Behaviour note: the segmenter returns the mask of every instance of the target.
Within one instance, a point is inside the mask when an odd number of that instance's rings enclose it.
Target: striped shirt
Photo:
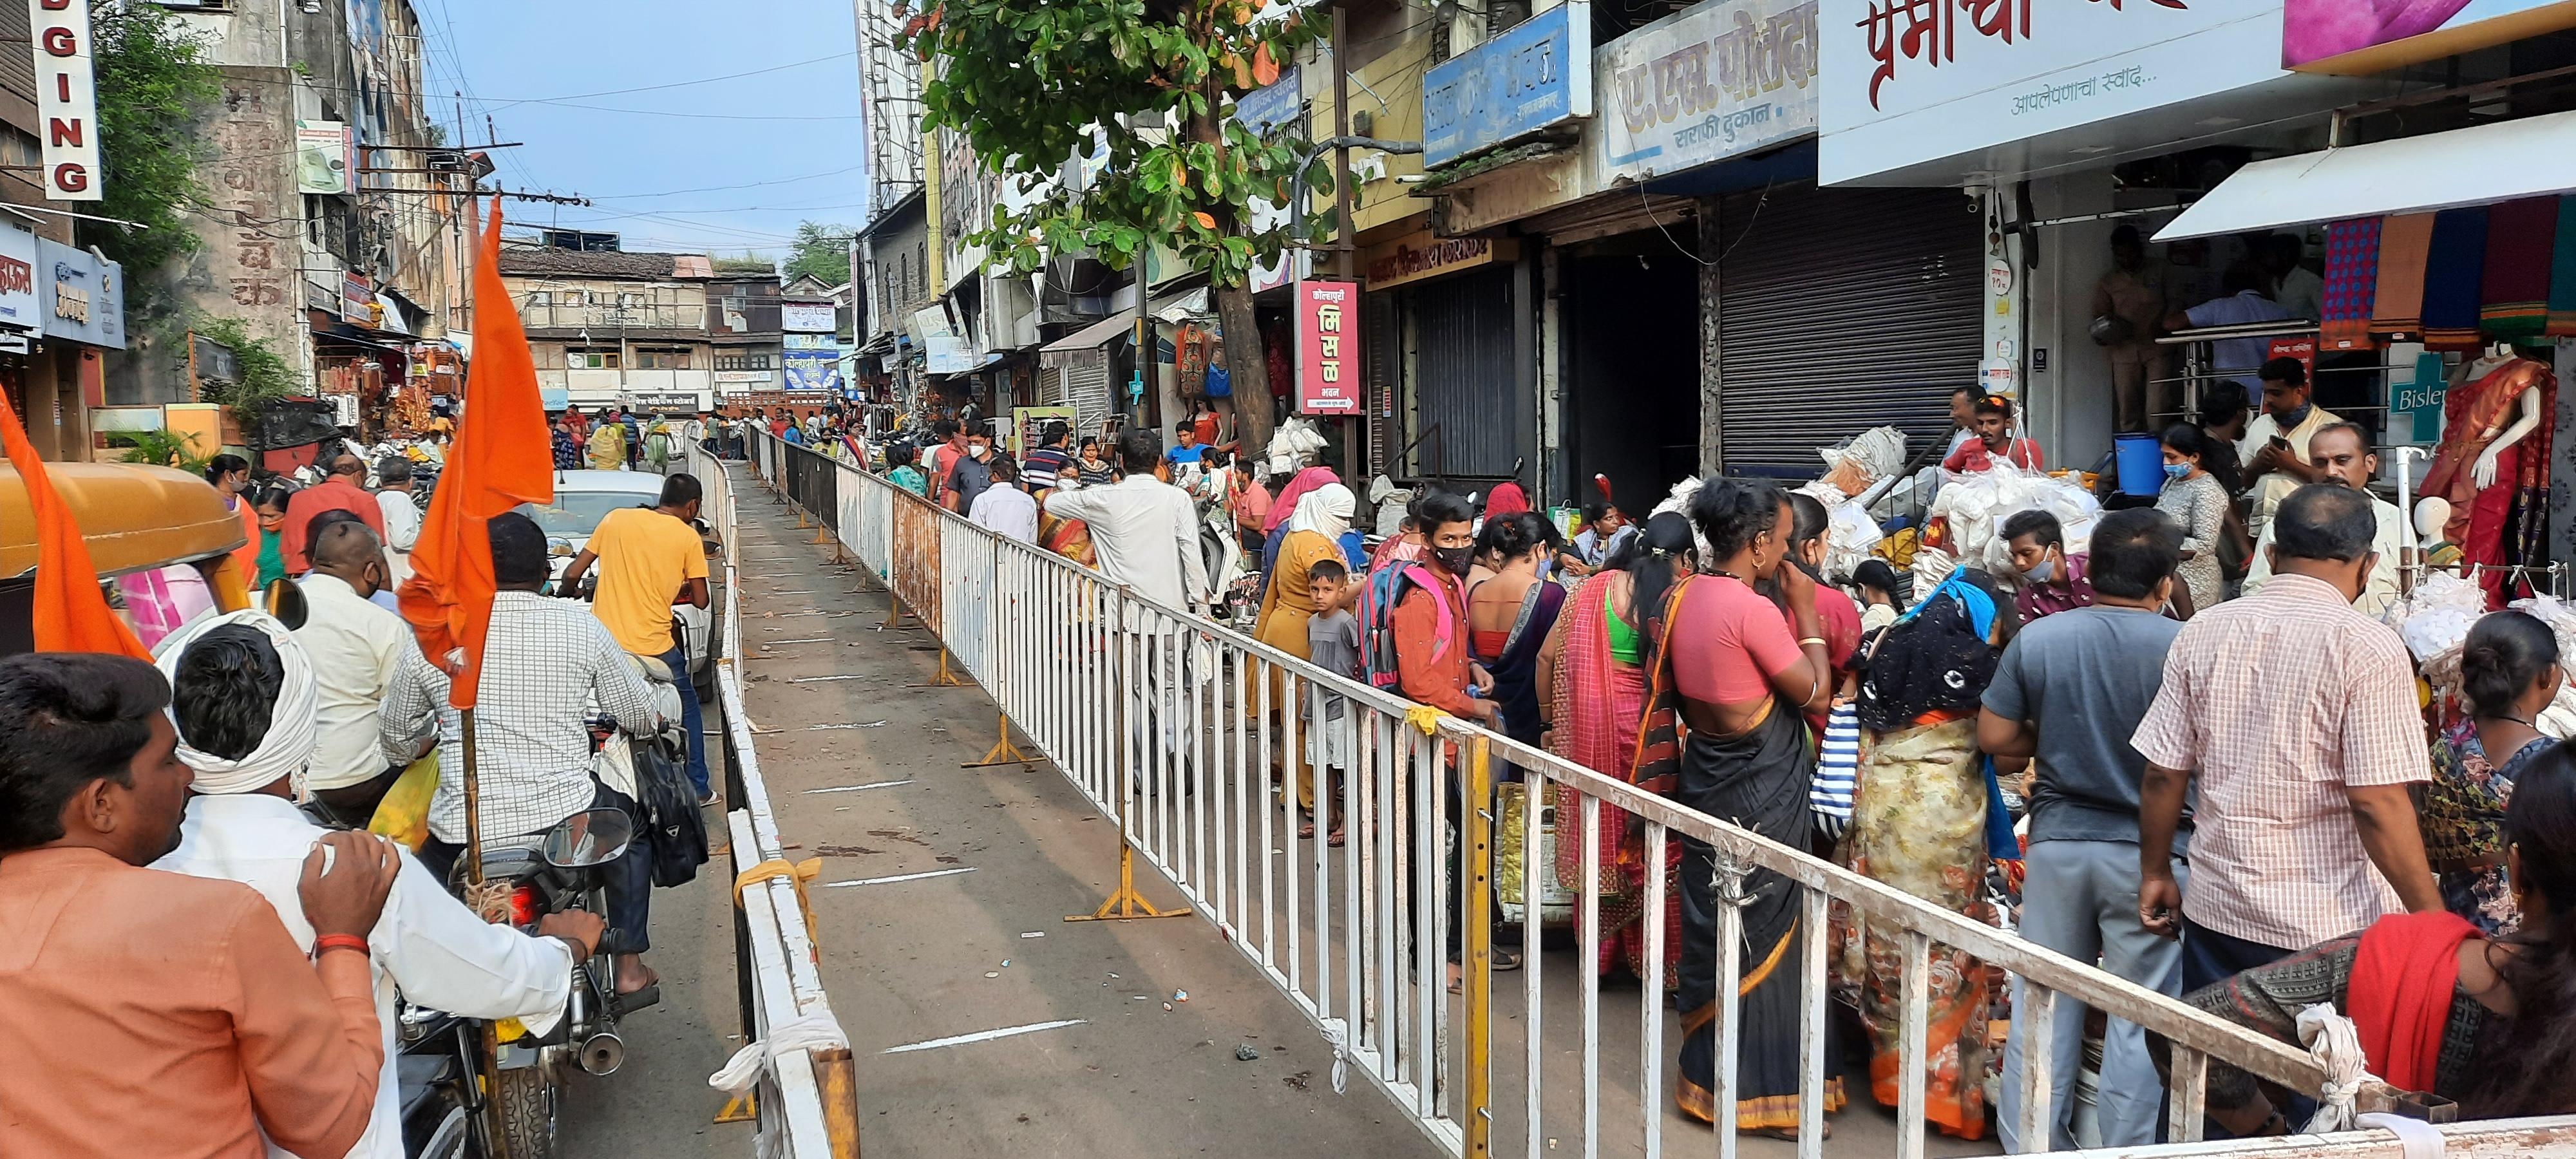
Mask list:
[[[2404,907],[2368,857],[2352,817],[2345,789],[2429,780],[2429,760],[2409,653],[2393,631],[2355,611],[2336,588],[2311,576],[2283,575],[2243,598],[2203,610],[2183,627],[2167,656],[2161,688],[2131,742],[2148,763],[2192,772],[2197,791],[2184,915],[2209,930],[2279,948],[2298,949],[2353,932]]]

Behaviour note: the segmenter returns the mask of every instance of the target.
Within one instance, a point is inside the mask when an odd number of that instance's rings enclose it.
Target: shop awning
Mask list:
[[[1131,331],[1138,315],[1131,309],[1091,325],[1048,344],[1041,348],[1041,353],[1078,351],[1096,348]]]
[[[2576,190],[2576,152],[2565,147],[2576,130],[2576,112],[2563,112],[2444,132],[2256,162],[2242,167],[2153,236],[2157,242],[2268,229],[2282,226],[2495,203]]]

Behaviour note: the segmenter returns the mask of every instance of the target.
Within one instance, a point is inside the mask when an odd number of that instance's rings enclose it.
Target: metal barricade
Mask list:
[[[1028,740],[1120,828],[1123,839],[1307,1016],[1344,1066],[1372,1082],[1429,1137],[1453,1155],[1663,1153],[1680,1030],[1662,1001],[1665,879],[1646,874],[1644,986],[1605,994],[1596,970],[1580,967],[1570,996],[1545,984],[1539,903],[1554,876],[1540,817],[1550,807],[1577,825],[1558,824],[1554,839],[1580,841],[1583,865],[1599,862],[1600,809],[1621,809],[1642,827],[1650,867],[1679,839],[1713,849],[1721,898],[1764,870],[1792,883],[1798,928],[1771,967],[1798,973],[1799,1155],[1822,1155],[1823,1099],[1835,1052],[1827,1038],[1827,928],[1839,919],[1870,925],[1901,972],[1897,1157],[1925,1155],[1928,982],[1937,947],[1953,947],[2028,982],[2017,1017],[2042,1021],[2061,997],[2137,1023],[2171,1042],[2174,1136],[2197,1142],[2211,1058],[2298,1091],[2318,1091],[2324,1075],[2307,1053],[1882,883],[1626,783],[1336,675],[1184,610],[1156,604],[1061,556],[986,531],[854,469],[841,487],[888,494],[888,508],[865,500],[842,511],[890,512],[889,526],[836,527],[852,547],[888,533],[894,594],[944,638]],[[1513,862],[1498,830],[1519,797],[1520,944],[1530,949],[1517,985],[1497,990],[1489,966],[1496,866]],[[1733,1115],[1743,963],[1727,953],[1717,959],[1712,1107]],[[2576,1116],[2443,1127],[2458,1146],[2505,1144],[2517,1152],[2576,1155]],[[2051,1117],[2049,1035],[2025,1043],[2024,1138],[2040,1138]],[[1588,872],[1574,885],[1583,964],[1599,960],[1600,879]],[[2307,1154],[2399,1154],[2386,1131],[2303,1139]],[[1326,811],[1338,800],[1346,842],[1330,845],[1327,818],[1301,836],[1295,801],[1312,785]],[[1718,904],[1715,944],[1744,941],[1741,911]],[[1464,975],[1454,996],[1443,977],[1453,952]],[[1736,1154],[1737,1133],[1715,1131],[1718,1155]],[[1498,787],[1507,766],[1518,770],[1518,788]]]

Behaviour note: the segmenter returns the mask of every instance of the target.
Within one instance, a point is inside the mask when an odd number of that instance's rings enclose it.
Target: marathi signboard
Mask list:
[[[1604,180],[1675,172],[1814,133],[1817,123],[1818,0],[1712,0],[1646,25],[1597,51],[1594,66],[1604,115],[1597,132]]]
[[[835,349],[790,349],[781,351],[785,380],[785,389],[789,391],[821,391],[838,394],[841,389],[839,366],[840,353]]]
[[[1278,81],[1237,97],[1233,118],[1257,136],[1273,126],[1292,124],[1302,115],[1301,79],[1297,66],[1282,69]]]
[[[343,122],[299,119],[296,123],[298,193],[323,195],[348,193],[352,190],[351,132]]]
[[[41,310],[35,277],[39,240],[28,230],[0,225],[0,326],[26,330],[41,329]]]
[[[41,178],[48,200],[97,201],[104,197],[94,79],[92,33],[87,0],[28,0],[35,81],[36,117],[41,129]]]
[[[773,380],[773,372],[766,370],[720,370],[713,372],[713,381],[720,385],[767,383]]]
[[[1924,0],[1823,0],[1819,23],[1819,181],[1831,184],[1965,155],[2071,128],[2088,127],[2084,144],[2097,153],[2119,147],[2110,129],[2169,142],[2187,126],[2154,125],[2131,114],[2277,81],[2280,0],[2041,3],[2037,0],[1976,0],[1972,3],[1931,3]],[[2023,160],[1999,159],[1970,168],[2015,170]],[[2301,95],[2285,88],[2266,99],[2300,102]],[[2215,127],[2203,119],[2190,133]]]
[[[781,329],[788,332],[815,333],[829,333],[836,330],[835,305],[830,302],[803,302],[783,301],[780,305]]]
[[[2287,0],[2283,18],[2282,66],[2296,70],[2351,75],[2367,75],[2576,27],[2576,2],[2563,0],[2420,0],[2410,3],[2360,3],[2353,0]]]
[[[1361,408],[1358,314],[1360,285],[1345,281],[1313,280],[1298,283],[1295,288],[1297,344],[1296,392],[1298,411],[1309,414],[1357,414]]]
[[[1588,0],[1570,0],[1533,17],[1431,68],[1424,79],[1423,163],[1431,168],[1593,112],[1591,24]]]
[[[43,334],[115,350],[126,348],[123,312],[124,300],[120,265],[94,256],[89,251],[37,238],[38,274]]]
[[[1498,261],[1517,260],[1517,240],[1480,237],[1441,238],[1426,230],[1368,249],[1363,255],[1363,270],[1367,287],[1373,291],[1483,266]]]

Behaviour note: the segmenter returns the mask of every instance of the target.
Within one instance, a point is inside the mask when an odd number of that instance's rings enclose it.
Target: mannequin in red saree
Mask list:
[[[2529,359],[2491,356],[2468,364],[2464,379],[2450,387],[2445,401],[2445,434],[2424,481],[2422,495],[2443,497],[2452,507],[2444,537],[2463,548],[2465,564],[2485,566],[2478,580],[2488,592],[2490,608],[2500,608],[2511,597],[2502,567],[2535,558],[2545,531],[2552,416],[2555,412],[2555,379],[2546,365]]]

